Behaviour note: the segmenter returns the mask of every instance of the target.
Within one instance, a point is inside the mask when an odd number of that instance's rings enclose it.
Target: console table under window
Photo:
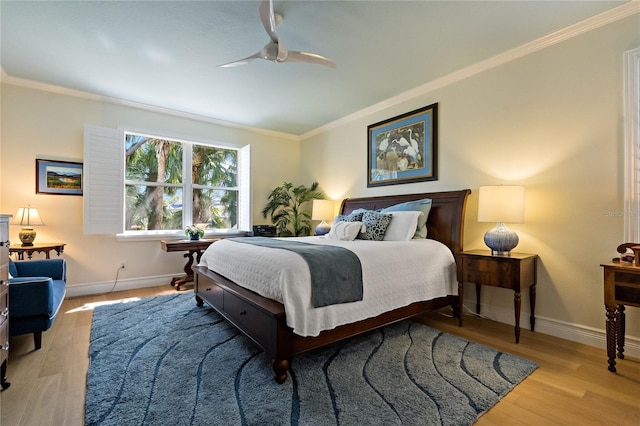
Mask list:
[[[161,241],[161,248],[167,252],[186,251],[184,257],[188,259],[184,268],[185,276],[183,277],[174,277],[171,281],[171,286],[175,286],[176,290],[180,290],[180,287],[186,283],[194,281],[194,276],[192,268],[194,261],[194,255],[196,264],[200,262],[202,254],[207,247],[220,239],[215,238],[213,239],[187,240]]]

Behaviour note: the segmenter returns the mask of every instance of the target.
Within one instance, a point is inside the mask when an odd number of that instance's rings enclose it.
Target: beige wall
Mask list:
[[[622,132],[623,52],[640,45],[640,16],[636,15],[510,62],[357,120],[336,126],[327,126],[327,130],[302,142],[303,180],[317,179],[333,198],[470,188],[473,192],[468,201],[464,242],[466,249],[485,248],[482,236],[493,224],[477,222],[477,190],[480,185],[519,184],[526,186],[526,206],[525,223],[510,226],[521,236],[517,251],[540,254],[536,314],[538,330],[579,340],[582,333],[586,343],[601,342],[604,317],[601,262],[609,260],[617,254],[615,250],[623,237],[623,218],[607,212],[623,211],[623,136]],[[439,181],[372,188],[366,188],[367,125],[437,102],[439,106]],[[483,289],[483,312],[489,317],[513,323],[513,293],[505,289]],[[637,309],[629,308],[627,322],[628,335],[635,336],[636,349],[640,333],[640,315]],[[474,309],[474,285],[465,287],[468,307]],[[523,324],[528,327],[528,294],[523,296]]]
[[[0,209],[2,213],[15,214],[20,206],[30,205],[38,208],[46,226],[36,228],[38,242],[60,241],[67,243],[64,256],[68,262],[69,294],[73,294],[110,289],[121,261],[127,261],[127,269],[120,272],[118,289],[136,286],[169,283],[169,276],[181,273],[185,260],[180,253],[167,253],[161,250],[159,242],[129,242],[117,241],[114,236],[83,236],[83,198],[79,196],[66,196],[35,193],[35,159],[40,158],[75,161],[83,161],[83,133],[85,124],[114,128],[125,127],[203,140],[222,141],[240,146],[252,144],[253,223],[268,223],[259,215],[272,188],[286,180],[297,182],[300,158],[299,143],[295,138],[286,138],[141,110],[111,103],[90,100],[5,84],[3,83],[1,105],[2,123],[0,153]],[[17,243],[19,226],[10,226],[10,240]]]
[[[623,237],[623,218],[609,212],[623,212],[622,53],[640,45],[639,14],[368,115],[333,126],[299,143],[291,139],[150,112],[111,103],[90,100],[5,84],[1,86],[0,193],[0,212],[14,214],[18,207],[28,204],[38,207],[47,225],[38,229],[38,241],[66,241],[65,257],[69,262],[69,286],[83,292],[104,288],[114,281],[119,262],[126,259],[129,269],[120,273],[119,287],[168,283],[168,277],[182,271],[183,254],[162,252],[158,242],[119,242],[112,236],[83,236],[82,231],[82,197],[35,194],[35,157],[82,161],[83,128],[86,123],[108,127],[132,126],[136,128],[252,146],[253,223],[266,223],[259,213],[271,188],[285,180],[307,184],[317,179],[329,197],[338,200],[346,196],[353,197],[470,188],[473,192],[468,202],[464,243],[467,249],[484,248],[482,236],[493,224],[477,223],[477,190],[480,185],[510,183],[527,186],[525,224],[511,225],[521,237],[517,251],[539,253],[537,329],[542,332],[602,346],[604,319],[601,262],[611,258]],[[366,125],[436,102],[439,106],[439,181],[373,188],[366,188]],[[513,322],[512,293],[501,289],[483,290],[483,314],[505,322]],[[640,317],[636,309],[627,309],[628,348],[640,348]],[[528,296],[523,294],[523,325],[527,326]],[[17,241],[18,227],[11,226],[11,240]],[[467,285],[467,297],[474,298],[473,285]]]

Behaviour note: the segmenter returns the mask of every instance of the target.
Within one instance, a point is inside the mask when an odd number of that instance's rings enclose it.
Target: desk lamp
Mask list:
[[[325,221],[333,219],[334,213],[334,202],[330,200],[313,200],[312,213],[312,220],[320,220],[321,222],[315,229],[316,235],[324,235],[331,231],[331,226]]]
[[[12,222],[14,224],[21,225],[22,229],[19,233],[19,238],[22,242],[22,246],[32,246],[36,236],[36,232],[33,228],[33,226],[40,226],[44,224],[36,208],[29,207],[20,207]]]
[[[507,227],[504,223],[523,223],[524,219],[524,187],[512,185],[501,185],[497,186],[481,186],[479,189],[478,222],[497,222],[497,225],[492,229],[486,232],[484,236],[484,242],[492,250],[492,255],[509,256],[512,249],[516,247],[519,241],[518,235],[512,230]]]

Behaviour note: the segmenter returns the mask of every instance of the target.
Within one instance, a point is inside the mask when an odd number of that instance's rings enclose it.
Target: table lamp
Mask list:
[[[331,220],[334,215],[334,202],[330,200],[313,200],[312,213],[312,220],[320,220],[321,222],[315,229],[316,235],[325,235],[331,230],[331,226],[325,220]]]
[[[33,226],[40,226],[44,224],[36,208],[29,207],[20,207],[12,222],[14,224],[21,225],[22,229],[18,234],[23,246],[32,246],[36,236],[36,232],[33,228]]]
[[[497,222],[497,225],[492,229],[486,232],[484,236],[484,242],[491,250],[493,255],[509,256],[512,249],[516,247],[519,241],[518,235],[512,230],[507,227],[504,223],[523,223],[524,219],[524,187],[512,185],[501,185],[497,186],[481,186],[479,189],[478,222]]]

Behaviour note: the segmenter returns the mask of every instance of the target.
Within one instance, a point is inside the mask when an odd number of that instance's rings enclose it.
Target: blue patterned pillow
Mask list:
[[[362,221],[366,227],[366,231],[359,234],[358,239],[379,241],[383,240],[388,226],[392,218],[392,214],[386,214],[373,211],[367,211],[363,213]]]
[[[339,215],[334,219],[334,223],[341,222],[361,222],[363,217],[364,211],[355,211],[348,215]]]

